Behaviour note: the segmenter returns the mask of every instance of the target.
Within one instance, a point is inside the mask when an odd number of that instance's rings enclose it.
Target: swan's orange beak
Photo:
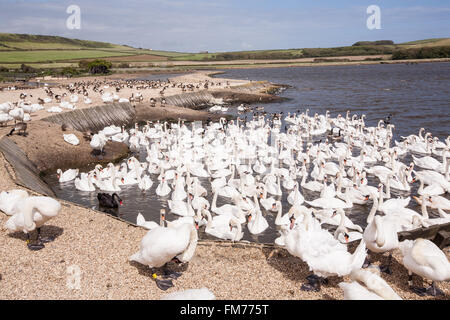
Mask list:
[[[365,199],[366,201],[369,200],[370,196],[368,195],[364,197],[366,198]]]
[[[120,205],[123,205],[123,201],[120,201]]]
[[[346,243],[350,242],[349,241],[349,236],[350,235],[346,234],[344,236]]]
[[[252,217],[251,213],[249,216],[248,214],[248,222],[250,222]]]
[[[199,228],[198,222],[196,220],[195,225],[195,229],[198,230]]]

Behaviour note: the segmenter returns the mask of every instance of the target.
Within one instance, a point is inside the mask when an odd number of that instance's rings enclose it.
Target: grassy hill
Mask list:
[[[124,45],[120,45],[103,42],[73,39],[55,36],[20,34],[0,33],[0,64],[14,67],[18,64],[24,63],[33,64],[33,67],[43,67],[48,68],[50,63],[55,67],[63,67],[76,64],[80,60],[84,59],[109,58],[118,58],[122,61],[163,61],[179,55],[187,55],[183,53],[151,50],[131,47]],[[129,57],[124,60],[123,57]]]
[[[0,66],[9,69],[18,69],[23,63],[38,69],[59,69],[67,67],[77,67],[80,60],[91,60],[99,58],[111,61],[115,67],[131,66],[136,67],[148,67],[166,65],[182,65],[187,62],[211,62],[213,66],[215,61],[261,60],[261,63],[269,63],[269,60],[285,60],[287,64],[291,59],[312,58],[324,58],[350,56],[363,56],[384,55],[396,57],[427,57],[435,55],[439,57],[446,57],[450,44],[450,38],[435,38],[396,44],[391,40],[369,41],[360,41],[350,46],[330,48],[304,48],[276,50],[262,50],[208,53],[185,53],[136,48],[125,45],[121,45],[104,42],[72,39],[56,36],[0,33]]]

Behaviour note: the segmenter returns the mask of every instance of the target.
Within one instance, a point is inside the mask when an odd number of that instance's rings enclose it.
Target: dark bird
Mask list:
[[[21,135],[26,136],[27,124],[23,122],[18,122],[20,123],[16,123],[14,127],[6,136],[10,136],[12,135],[14,131],[18,131],[18,135]]]
[[[121,198],[116,194],[118,193],[114,193],[111,195],[107,193],[98,193],[97,198],[101,207],[110,208],[118,208],[120,204],[122,206],[123,202]]]

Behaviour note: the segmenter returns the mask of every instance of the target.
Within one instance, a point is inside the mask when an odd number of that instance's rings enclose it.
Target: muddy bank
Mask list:
[[[36,167],[39,172],[45,172],[49,170],[84,167],[94,163],[104,163],[113,162],[124,157],[128,154],[129,150],[126,144],[108,141],[105,147],[105,154],[102,159],[92,155],[92,149],[90,146],[90,141],[85,140],[81,132],[73,130],[62,131],[60,125],[44,121],[34,121],[28,124],[27,136],[20,136],[15,134],[8,138],[12,141],[24,152],[27,157]],[[64,141],[63,134],[69,134],[71,133],[75,134],[81,143],[76,147]],[[7,128],[0,128],[0,134],[3,136],[10,130]]]

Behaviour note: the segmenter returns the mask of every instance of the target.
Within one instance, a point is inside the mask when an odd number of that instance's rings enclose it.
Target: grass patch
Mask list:
[[[0,52],[0,63],[32,63],[54,61],[68,60],[96,58],[102,58],[114,56],[123,56],[130,55],[127,53],[117,52],[97,50],[46,50],[44,51],[28,51]]]

